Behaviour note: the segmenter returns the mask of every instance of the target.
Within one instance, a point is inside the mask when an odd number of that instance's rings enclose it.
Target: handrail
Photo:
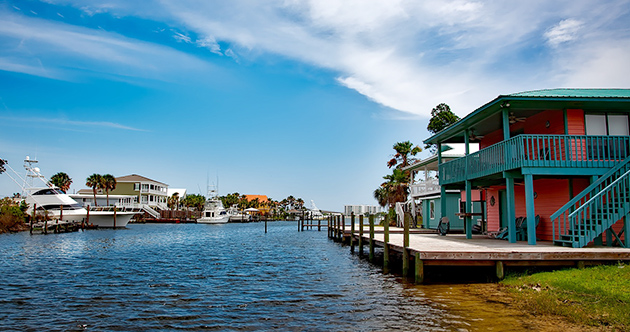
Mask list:
[[[523,167],[590,168],[604,168],[616,166],[620,161],[630,156],[630,136],[601,136],[579,135],[528,135],[520,135],[498,143],[466,156],[443,163],[439,166],[440,180],[441,185],[460,182]]]
[[[616,179],[611,183],[605,187],[605,188],[594,195],[574,211],[568,215],[571,219],[574,215],[582,210],[586,206],[592,203],[592,201],[608,193],[611,189],[609,188],[613,187],[619,182],[623,180],[630,175],[630,169]]]
[[[622,168],[628,166],[630,163],[630,156],[616,166],[601,176],[594,182],[586,188],[579,194],[565,204],[554,213],[550,217],[551,220],[558,218],[564,211],[570,208],[587,195],[593,193],[591,192],[604,182],[611,176]]]

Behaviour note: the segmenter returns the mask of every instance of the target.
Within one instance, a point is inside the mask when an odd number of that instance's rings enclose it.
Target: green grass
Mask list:
[[[501,283],[515,298],[518,304],[523,304],[525,309],[535,314],[546,314],[563,316],[575,323],[594,326],[609,326],[615,329],[624,330],[630,330],[630,266],[622,265],[609,265],[578,269],[570,269],[551,272],[545,272],[524,276],[510,276]]]

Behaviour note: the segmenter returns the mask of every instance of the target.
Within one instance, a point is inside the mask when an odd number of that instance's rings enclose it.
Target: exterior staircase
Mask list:
[[[595,181],[578,195],[572,199],[552,215],[553,233],[554,244],[578,248],[583,247],[609,229],[619,243],[623,246],[628,247],[628,243],[622,242],[619,235],[612,231],[611,226],[622,218],[630,216],[630,156]]]
[[[150,215],[154,218],[160,218],[161,214],[157,211],[152,208],[148,205],[147,204],[143,204],[141,209]]]

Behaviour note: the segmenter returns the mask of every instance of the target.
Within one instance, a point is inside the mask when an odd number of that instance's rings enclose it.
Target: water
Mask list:
[[[329,240],[324,232],[310,231],[298,232],[295,222],[272,222],[266,235],[262,224],[199,225],[195,224],[146,225],[130,224],[127,229],[111,230],[94,230],[68,234],[29,235],[28,232],[0,235],[0,331],[144,331],[148,330],[237,331],[281,330],[290,331],[439,331],[474,330],[475,320],[451,308],[443,293],[426,296],[438,288],[417,287],[403,282],[392,275],[384,275],[379,268],[351,254],[347,248]]]

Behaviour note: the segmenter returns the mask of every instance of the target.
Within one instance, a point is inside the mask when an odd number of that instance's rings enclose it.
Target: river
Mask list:
[[[379,268],[350,253],[349,249],[328,239],[325,231],[298,232],[295,222],[270,222],[266,235],[262,223],[213,225],[191,224],[130,224],[126,229],[94,230],[66,234],[31,235],[27,232],[0,235],[0,331],[145,331],[149,330],[232,331],[280,330],[285,331],[471,331],[478,330],[511,331],[526,330],[519,317],[499,304],[488,303],[465,292],[457,285],[412,285],[393,275],[383,274]]]

